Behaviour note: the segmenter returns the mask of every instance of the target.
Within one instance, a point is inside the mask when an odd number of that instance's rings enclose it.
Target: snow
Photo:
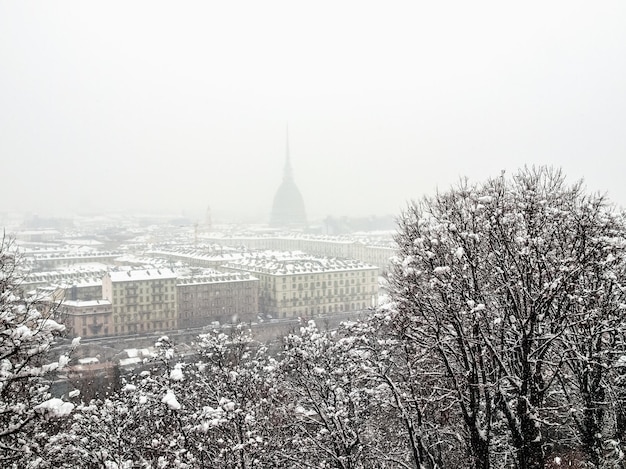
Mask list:
[[[236,406],[235,402],[232,401],[226,398],[222,398],[219,400],[219,404],[224,411],[230,412],[234,411]]]
[[[59,358],[59,368],[62,368],[67,365],[70,361],[70,357],[69,357],[66,355],[61,355]]]
[[[65,330],[65,326],[56,322],[56,321],[49,319],[44,319],[39,321],[40,322],[40,326],[43,331],[50,332],[61,332]]]
[[[177,410],[181,409],[181,405],[174,394],[171,390],[168,390],[165,395],[162,399],[162,403],[166,404],[170,410]]]
[[[145,270],[134,270],[110,272],[108,275],[112,282],[142,281],[151,280],[156,280],[177,279],[177,274],[173,270],[167,269],[149,269]]]
[[[140,358],[136,357],[134,358],[120,359],[119,362],[120,366],[126,366],[133,365],[139,363],[143,362],[142,361]]]
[[[458,247],[455,252],[454,254],[455,256],[459,261],[463,259],[464,253],[465,253],[463,247]]]
[[[28,326],[24,325],[21,325],[14,329],[14,330],[12,334],[13,339],[16,340],[21,340],[25,341],[30,339],[33,335],[31,330]]]
[[[85,357],[87,358],[82,358],[78,360],[78,363],[81,365],[89,365],[94,364],[99,362],[99,359],[96,357]]]
[[[294,410],[296,414],[302,415],[308,417],[316,416],[317,412],[310,410],[305,409],[302,405],[297,405]]]
[[[182,365],[178,364],[171,370],[170,375],[170,379],[174,381],[182,381],[184,377],[183,374],[182,369]]]
[[[66,402],[61,399],[57,398],[53,398],[43,402],[35,407],[35,411],[40,413],[46,418],[55,418],[62,417],[68,415],[72,412],[74,408],[74,404]]]

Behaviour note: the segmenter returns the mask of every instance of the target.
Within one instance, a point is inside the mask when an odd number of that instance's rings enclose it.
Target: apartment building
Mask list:
[[[177,279],[177,295],[178,327],[182,329],[203,327],[215,322],[224,323],[249,322],[256,319],[259,312],[259,280],[246,272],[230,272],[226,273],[214,271],[195,276],[181,277]]]
[[[127,334],[144,333],[177,329],[176,274],[172,269],[147,269],[109,272],[103,277],[102,288],[103,298],[111,302],[112,308],[113,334]]]
[[[112,305],[110,301],[106,300],[65,300],[60,304],[59,311],[60,316],[69,336],[74,337],[79,336],[83,338],[106,336],[111,334],[112,318]]]
[[[259,308],[261,313],[277,318],[315,317],[322,314],[346,311],[363,310],[376,305],[378,294],[378,268],[357,260],[318,258],[307,256],[295,256],[291,258],[278,258],[270,254],[258,254],[248,258],[226,264],[224,268],[234,271],[244,271],[250,273],[259,279]]]

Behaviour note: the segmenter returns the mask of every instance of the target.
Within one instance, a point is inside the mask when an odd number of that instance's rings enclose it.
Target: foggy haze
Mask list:
[[[0,212],[24,212],[48,215],[118,211],[165,212],[199,217],[209,205],[215,216],[266,221],[283,174],[287,123],[294,178],[304,199],[309,220],[342,215],[359,216],[397,214],[408,201],[455,183],[461,175],[480,180],[528,164],[560,165],[571,182],[584,177],[588,190],[604,192],[618,205],[626,205],[625,167],[626,145],[626,4],[622,2],[396,2],[154,2],[20,2],[0,1],[0,150],[3,177],[0,186]]]

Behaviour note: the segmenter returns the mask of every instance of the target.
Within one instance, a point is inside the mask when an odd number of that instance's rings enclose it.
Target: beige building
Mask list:
[[[355,260],[317,258],[305,256],[279,259],[270,255],[263,254],[236,262],[230,263],[223,267],[231,270],[247,271],[259,279],[260,292],[259,307],[261,313],[275,318],[314,317],[328,313],[363,310],[376,305],[378,294],[378,267]]]
[[[112,334],[112,306],[110,301],[106,300],[91,300],[87,301],[77,300],[66,300],[61,303],[59,310],[62,321],[66,327],[68,333],[71,337],[75,337],[79,336],[83,338],[106,336]]]
[[[127,334],[144,333],[177,329],[176,296],[176,273],[168,269],[149,269],[147,270],[136,270],[109,272],[103,278],[102,288],[103,298],[110,301],[112,306],[113,334]]]
[[[178,328],[183,329],[203,327],[215,322],[225,323],[248,322],[256,319],[259,312],[259,280],[246,272],[226,273],[216,272],[199,276],[181,277],[177,281]]]

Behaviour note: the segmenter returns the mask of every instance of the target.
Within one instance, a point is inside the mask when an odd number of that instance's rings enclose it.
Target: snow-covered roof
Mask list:
[[[131,358],[121,359],[119,361],[119,365],[122,366],[128,366],[140,363],[142,362],[142,359],[138,357],[133,357],[135,358]]]
[[[230,272],[226,273],[220,272],[212,272],[214,273],[197,276],[187,276],[178,278],[177,282],[177,286],[188,285],[211,284],[216,283],[236,282],[253,281],[259,280],[248,272]]]
[[[107,275],[111,278],[111,282],[145,281],[154,280],[177,279],[177,273],[170,269],[147,269],[145,270],[136,270],[116,271],[108,272]]]
[[[392,232],[383,231],[379,232],[365,232],[355,233],[348,235],[325,235],[293,232],[275,233],[246,233],[246,232],[229,235],[214,233],[209,239],[216,242],[242,244],[248,241],[256,240],[279,241],[297,241],[316,242],[332,244],[360,244],[370,247],[384,247],[394,249],[396,248]]]
[[[70,287],[74,285],[81,286],[95,286],[101,283],[101,278],[106,272],[106,268],[89,267],[84,270],[80,269],[67,269],[55,271],[43,272],[36,272],[28,274],[22,283],[25,285],[38,284],[42,283],[64,287]]]
[[[61,303],[65,306],[80,307],[88,308],[86,307],[107,306],[111,306],[111,301],[103,299],[99,299],[97,300],[65,300]]]
[[[258,273],[265,273],[273,275],[295,275],[312,273],[333,272],[342,272],[358,270],[379,270],[376,266],[371,265],[358,260],[331,258],[320,258],[309,256],[304,256],[297,258],[278,258],[271,256],[263,255],[259,255],[254,257],[249,257],[235,262],[227,263],[224,267]]]
[[[96,357],[88,357],[84,358],[78,359],[78,363],[81,365],[87,365],[94,364],[99,362],[99,359]]]
[[[121,252],[115,252],[95,251],[91,250],[87,252],[80,251],[61,253],[31,252],[30,254],[37,260],[73,260],[96,259],[113,259],[121,255]]]
[[[172,249],[162,249],[149,251],[148,254],[155,256],[159,256],[174,257],[178,259],[190,261],[204,261],[218,263],[241,258],[244,254],[231,249],[227,249],[211,250],[207,251],[189,248],[176,248]]]

